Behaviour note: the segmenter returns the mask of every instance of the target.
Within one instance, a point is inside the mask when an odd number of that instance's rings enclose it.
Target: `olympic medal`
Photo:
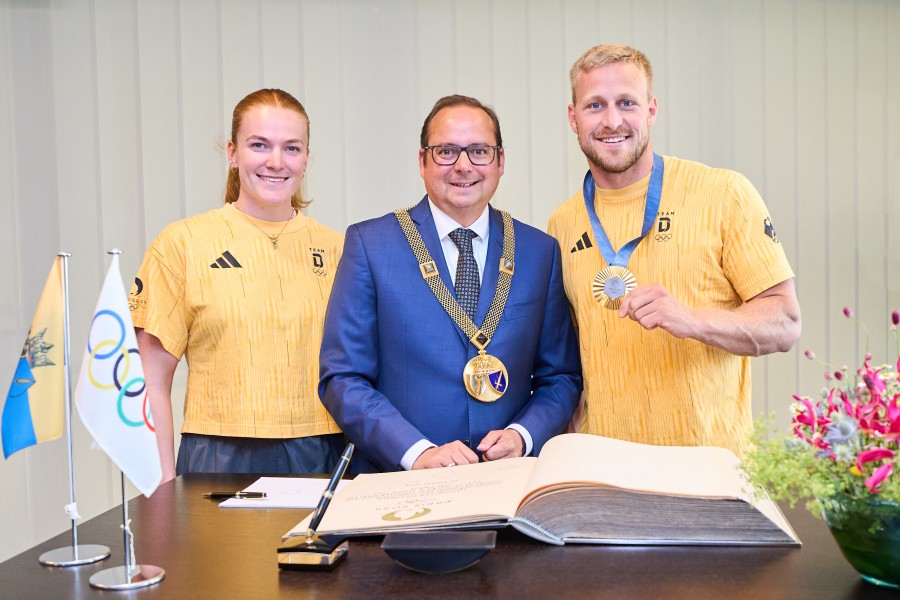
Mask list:
[[[502,362],[497,358],[487,354],[482,350],[466,364],[463,374],[463,378],[466,389],[473,398],[483,402],[493,402],[500,398],[506,390],[508,383],[508,373]]]
[[[637,284],[635,276],[625,267],[617,266],[610,266],[601,270],[594,278],[592,285],[592,291],[593,295],[603,307],[612,310],[619,310],[622,300]]]

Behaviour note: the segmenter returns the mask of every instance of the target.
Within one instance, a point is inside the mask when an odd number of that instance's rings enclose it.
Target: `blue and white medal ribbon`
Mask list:
[[[622,300],[637,284],[635,276],[626,268],[632,254],[644,237],[648,234],[656,219],[661,197],[664,168],[664,160],[655,153],[645,204],[643,223],[640,236],[628,242],[615,252],[594,208],[594,197],[595,183],[590,170],[586,174],[583,185],[583,195],[587,211],[599,250],[608,266],[601,270],[594,278],[592,285],[593,296],[606,308],[616,310],[621,306]]]

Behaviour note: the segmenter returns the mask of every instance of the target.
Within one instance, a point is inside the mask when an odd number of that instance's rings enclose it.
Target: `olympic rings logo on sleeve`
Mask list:
[[[87,368],[87,374],[92,385],[99,390],[118,390],[116,405],[118,417],[126,425],[132,427],[141,427],[145,425],[152,431],[156,431],[152,424],[146,384],[140,362],[140,356],[137,348],[125,349],[126,328],[124,322],[118,314],[110,310],[100,310],[95,315],[91,327],[91,332],[95,331],[95,326],[101,317],[111,317],[118,326],[119,340],[109,339],[101,341],[92,347],[90,335],[88,341],[89,362]],[[140,417],[135,419],[133,414],[126,414],[126,398],[141,398]],[[112,327],[97,327],[96,329],[110,334]],[[129,403],[129,413],[135,412],[134,403]]]

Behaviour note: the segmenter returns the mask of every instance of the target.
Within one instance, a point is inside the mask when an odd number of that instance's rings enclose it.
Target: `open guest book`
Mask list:
[[[377,535],[396,531],[511,526],[536,539],[553,544],[578,543],[605,544],[800,545],[800,541],[779,509],[769,498],[755,498],[734,454],[723,448],[651,446],[584,434],[564,434],[549,440],[538,458],[527,457],[438,469],[360,475],[336,494],[319,527],[318,534],[353,535]],[[306,535],[309,516],[284,536]]]

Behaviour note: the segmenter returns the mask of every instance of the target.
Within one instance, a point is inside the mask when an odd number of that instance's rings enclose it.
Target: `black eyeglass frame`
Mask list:
[[[453,144],[442,144],[440,145],[426,146],[421,149],[431,151],[432,159],[435,164],[442,166],[454,166],[461,156],[464,151],[471,164],[478,166],[485,166],[493,163],[500,150],[502,150],[502,146],[498,145],[478,144],[473,144],[463,147]],[[495,151],[489,162],[485,163],[477,163],[473,161],[469,152],[469,148],[479,149],[486,148],[490,148]],[[455,148],[458,152],[455,160],[452,163],[440,162],[435,158],[434,150],[439,148]]]

